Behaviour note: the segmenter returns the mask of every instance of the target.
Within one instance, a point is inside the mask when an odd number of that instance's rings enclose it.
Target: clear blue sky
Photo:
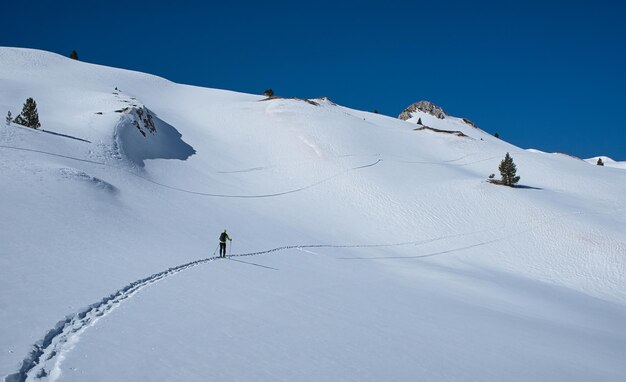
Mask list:
[[[272,87],[277,95],[305,97],[327,96],[340,104],[362,110],[376,110],[395,117],[410,103],[423,99],[432,100],[453,115],[467,117],[489,132],[498,132],[502,138],[521,147],[569,153],[581,157],[608,155],[617,160],[626,160],[626,2],[622,1],[451,1],[361,1],[351,6],[339,1],[279,1],[265,0],[195,4],[153,1],[107,2],[58,1],[24,2],[12,1],[3,5],[0,29],[0,45],[38,48],[66,55],[76,48],[81,60],[156,74],[178,82],[253,93]]]

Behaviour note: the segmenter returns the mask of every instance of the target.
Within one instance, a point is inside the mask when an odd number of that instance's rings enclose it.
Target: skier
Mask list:
[[[225,257],[226,255],[226,241],[228,240],[232,242],[232,240],[227,233],[227,229],[224,229],[219,238],[220,242],[219,244],[220,248],[220,257]]]

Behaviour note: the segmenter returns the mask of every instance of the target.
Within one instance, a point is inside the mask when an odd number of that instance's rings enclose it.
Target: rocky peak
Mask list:
[[[412,113],[416,111],[420,111],[435,116],[436,118],[443,119],[446,117],[445,111],[440,107],[436,105],[429,101],[423,100],[418,102],[414,103],[404,110],[398,117],[399,119],[403,120],[407,120],[412,117]]]

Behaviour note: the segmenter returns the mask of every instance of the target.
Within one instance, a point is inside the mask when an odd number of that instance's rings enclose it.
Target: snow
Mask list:
[[[279,99],[176,84],[155,76],[89,64],[34,50],[0,47],[0,109],[17,115],[27,96],[37,101],[43,131],[0,125],[0,371],[8,380],[89,381],[182,380],[356,380],[507,380],[620,381],[626,379],[626,223],[626,173],[617,168],[594,166],[572,157],[519,149],[450,115],[442,120],[418,111],[407,122],[318,100],[319,106],[295,99]],[[515,160],[523,187],[507,188],[485,182],[508,151]],[[218,235],[226,227],[233,238],[232,259],[213,260]],[[151,132],[137,119],[136,109],[150,114],[157,132]],[[462,132],[465,137],[428,130],[415,131],[417,119],[433,129]]]
[[[597,164],[598,159],[602,159],[604,166],[609,167],[615,168],[626,169],[626,161],[616,161],[609,157],[605,156],[596,156],[598,157],[594,157],[586,159],[585,160],[585,161],[594,165],[598,165]]]

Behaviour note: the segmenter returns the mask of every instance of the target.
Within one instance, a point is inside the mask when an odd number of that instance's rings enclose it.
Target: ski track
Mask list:
[[[248,195],[242,194],[238,195],[226,194],[219,194],[196,191],[184,189],[158,182],[141,175],[118,166],[111,165],[111,164],[84,159],[38,150],[25,148],[0,145],[1,148],[38,153],[53,156],[89,163],[100,165],[116,169],[125,171],[131,175],[158,186],[172,190],[200,196],[226,198],[240,198],[244,199],[267,198],[282,196],[306,190],[314,187],[348,173],[354,171],[375,166],[384,161],[380,158],[375,162],[368,164],[349,168],[343,171],[305,186],[290,190],[274,193],[266,194]]]
[[[24,382],[28,380],[39,380],[44,379],[50,382],[55,381],[61,374],[60,365],[68,352],[72,350],[84,331],[95,324],[99,319],[109,314],[125,300],[134,295],[142,289],[163,279],[195,266],[218,260],[218,255],[197,260],[173,267],[145,278],[137,280],[103,298],[99,301],[76,313],[69,315],[63,320],[59,321],[44,337],[35,344],[18,371],[5,377],[4,382]],[[226,259],[273,270],[279,269],[259,264],[232,258],[254,256],[292,249],[296,249],[316,254],[305,249],[320,248],[372,248],[393,247],[411,245],[420,245],[462,236],[474,235],[480,233],[497,231],[508,227],[487,229],[443,236],[415,241],[384,244],[363,244],[341,245],[322,244],[281,246],[269,250],[231,255]],[[387,257],[369,257],[365,258],[353,257],[339,257],[338,260],[362,260],[386,259],[419,258],[436,256],[494,243],[508,238],[526,233],[560,219],[576,215],[584,214],[584,212],[577,211],[572,213],[553,216],[527,228],[492,240],[477,243],[467,246],[424,255]]]
[[[95,161],[63,155],[40,150],[2,145],[0,145],[0,148],[31,152],[99,165],[125,171],[131,175],[158,186],[175,191],[199,196],[225,198],[256,199],[278,197],[306,190],[327,182],[353,171],[373,167],[385,161],[395,161],[400,163],[415,164],[456,166],[461,167],[498,158],[494,157],[485,158],[471,162],[458,164],[452,163],[463,159],[470,155],[446,161],[436,162],[406,161],[380,158],[374,162],[369,164],[349,168],[343,171],[305,186],[290,190],[280,192],[264,194],[238,194],[219,194],[199,191],[189,190],[161,183],[121,167],[112,165],[108,163]],[[218,173],[228,173],[257,171],[270,167],[257,167],[250,169],[246,169],[238,171],[222,172],[218,171]]]
[[[89,163],[107,166],[117,168],[108,164],[103,162],[99,162],[85,159],[73,157],[55,153],[39,150],[20,147],[8,146],[4,145],[0,145],[0,148],[31,152],[42,154],[59,157],[72,160]]]
[[[135,175],[147,181],[162,187],[173,190],[190,194],[201,196],[228,198],[256,199],[261,198],[268,198],[286,195],[306,190],[314,187],[348,173],[354,171],[375,166],[382,162],[382,159],[378,159],[377,161],[372,163],[347,169],[334,175],[302,187],[286,191],[268,194],[246,195],[240,195],[218,194],[208,193],[188,190],[160,183],[144,177],[134,174]]]

